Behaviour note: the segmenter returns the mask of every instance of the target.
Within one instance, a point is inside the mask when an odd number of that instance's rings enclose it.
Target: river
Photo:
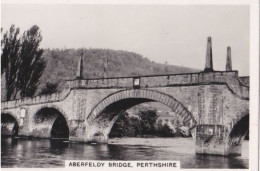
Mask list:
[[[73,142],[44,139],[37,139],[31,140],[27,139],[7,138],[1,138],[1,167],[6,168],[12,167],[19,168],[23,168],[32,167],[36,168],[55,167],[64,167],[65,163],[63,162],[66,160],[164,160],[181,161],[181,168],[248,168],[249,161],[248,158],[248,141],[244,140],[242,146],[242,155],[239,157],[228,157],[204,155],[195,155],[195,144],[193,138],[116,138],[110,139],[108,144],[98,145],[100,144],[71,143]]]

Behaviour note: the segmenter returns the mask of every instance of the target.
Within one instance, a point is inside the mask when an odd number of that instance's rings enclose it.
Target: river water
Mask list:
[[[27,167],[43,168],[48,167],[65,167],[65,160],[164,160],[181,161],[181,168],[248,168],[248,141],[244,141],[242,145],[242,156],[238,157],[228,157],[204,155],[195,155],[195,144],[193,138],[114,138],[109,140],[109,144],[105,144],[101,145],[97,144],[71,143],[73,142],[44,139],[37,139],[31,140],[27,139],[5,138],[1,138],[1,166],[5,168],[8,167],[22,168]]]

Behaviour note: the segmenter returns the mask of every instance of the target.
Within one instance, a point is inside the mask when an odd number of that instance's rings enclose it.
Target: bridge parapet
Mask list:
[[[199,78],[199,83],[226,83],[228,88],[230,89],[232,93],[236,95],[240,98],[245,99],[249,99],[249,86],[243,84],[239,79],[238,72],[236,71],[231,71],[229,72],[201,72]]]
[[[96,79],[78,80],[71,80],[67,81],[67,85],[68,84],[70,89],[79,88],[89,88],[87,89],[95,88],[99,88],[97,89],[104,88],[128,88],[133,87],[133,82],[134,78],[132,77],[120,77],[118,78],[100,78]]]
[[[188,74],[176,74],[172,75],[156,76],[146,76],[140,77],[140,86],[143,87],[159,87],[163,86],[180,85],[184,85],[197,84],[198,82],[198,73],[190,73]]]
[[[15,100],[3,102],[1,104],[1,108],[2,110],[6,108],[8,108],[8,109],[17,107],[22,106],[36,104],[46,103],[51,102],[59,101],[65,99],[68,94],[69,94],[70,90],[71,89],[64,89],[62,92],[50,94],[51,95],[42,95],[29,98],[31,97],[29,97]]]
[[[106,88],[134,88],[134,79],[139,79],[139,85],[141,88],[156,87],[176,86],[187,85],[210,84],[212,83],[217,84],[226,84],[229,89],[236,95],[240,98],[244,98],[249,99],[249,86],[243,84],[239,79],[237,71],[228,71],[230,72],[222,71],[215,71],[213,72],[207,72],[193,73],[183,74],[161,75],[146,76],[134,77],[130,77],[108,78],[91,79],[83,80],[75,80],[67,81],[71,89],[78,88],[95,89]]]
[[[134,83],[135,79],[139,79],[139,87],[143,88],[154,87],[185,86],[184,85],[189,86],[203,84],[226,84],[230,91],[234,94],[240,98],[245,99],[249,99],[249,86],[244,85],[239,79],[237,71],[232,71],[228,72],[224,71],[215,71],[213,72],[207,72],[193,73],[183,74],[161,75],[146,76],[134,77],[128,77],[108,78],[90,79],[82,80],[84,79],[65,81],[68,87],[59,93],[54,93],[50,95],[46,95],[38,96],[31,98],[25,98],[1,103],[2,109],[7,108],[12,108],[27,105],[45,103],[51,102],[60,101],[66,98],[69,93],[71,89],[83,88],[90,89],[115,88],[134,88]]]
[[[249,86],[250,83],[249,76],[245,76],[243,77],[239,77],[240,80],[244,85]]]

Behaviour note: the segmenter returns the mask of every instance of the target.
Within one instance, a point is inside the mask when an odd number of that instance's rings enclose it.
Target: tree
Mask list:
[[[124,113],[120,115],[116,122],[114,124],[111,131],[109,136],[112,137],[121,137],[125,136],[129,137],[133,137],[137,136],[140,132],[140,122],[139,118],[130,116],[129,115],[127,112],[124,112]]]
[[[174,137],[175,135],[174,131],[170,128],[170,127],[167,123],[163,125],[159,127],[158,127],[157,131],[157,135],[163,137]]]
[[[5,80],[6,96],[6,100],[10,100],[16,88],[17,72],[19,68],[20,62],[21,62],[19,56],[21,44],[20,43],[20,39],[17,37],[20,31],[19,28],[15,28],[15,27],[16,26],[12,25],[9,30],[9,34],[7,31],[3,36],[3,37],[1,41],[1,47],[2,51],[1,58],[1,75],[5,74]],[[1,31],[2,33],[2,28]]]
[[[20,52],[22,62],[21,63],[18,74],[18,86],[21,91],[21,97],[29,97],[34,95],[37,89],[39,84],[39,80],[46,66],[46,62],[42,57],[43,51],[44,50],[39,48],[39,45],[42,39],[42,37],[38,26],[34,25],[27,31],[23,34],[22,39],[21,54]]]
[[[139,111],[139,113],[138,114],[141,120],[142,133],[145,134],[155,135],[156,133],[156,126],[155,128],[157,117],[158,119],[158,116],[155,110],[146,110],[144,111]]]
[[[50,94],[54,93],[58,91],[57,86],[58,88],[58,84],[57,83],[53,83],[47,82],[44,88],[41,90],[40,95],[43,95]]]
[[[21,38],[18,38],[19,33],[19,29],[12,25],[9,30],[9,32],[6,32],[3,36],[1,43],[2,52],[1,57],[1,75],[5,74],[6,101],[16,99],[17,95],[21,97],[30,97],[34,95],[37,89],[39,84],[39,80],[46,66],[46,61],[42,58],[43,50],[39,48],[42,37],[38,26],[34,25],[29,30],[24,32]]]

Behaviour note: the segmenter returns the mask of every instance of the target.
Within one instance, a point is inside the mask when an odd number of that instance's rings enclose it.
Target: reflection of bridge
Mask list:
[[[141,103],[155,101],[166,105],[183,118],[185,126],[189,127],[196,137],[196,153],[202,153],[228,155],[241,155],[241,141],[248,131],[249,117],[249,86],[247,86],[239,79],[237,71],[232,71],[231,66],[231,58],[228,54],[226,71],[213,71],[211,49],[211,40],[208,39],[206,66],[205,71],[197,73],[154,76],[111,78],[89,79],[82,79],[82,64],[80,63],[78,79],[67,81],[67,87],[60,93],[16,100],[1,103],[2,133],[6,135],[17,134],[20,136],[27,136],[43,138],[60,137],[68,137],[72,141],[90,142],[94,141],[106,143],[111,129],[119,114],[133,106]]]

